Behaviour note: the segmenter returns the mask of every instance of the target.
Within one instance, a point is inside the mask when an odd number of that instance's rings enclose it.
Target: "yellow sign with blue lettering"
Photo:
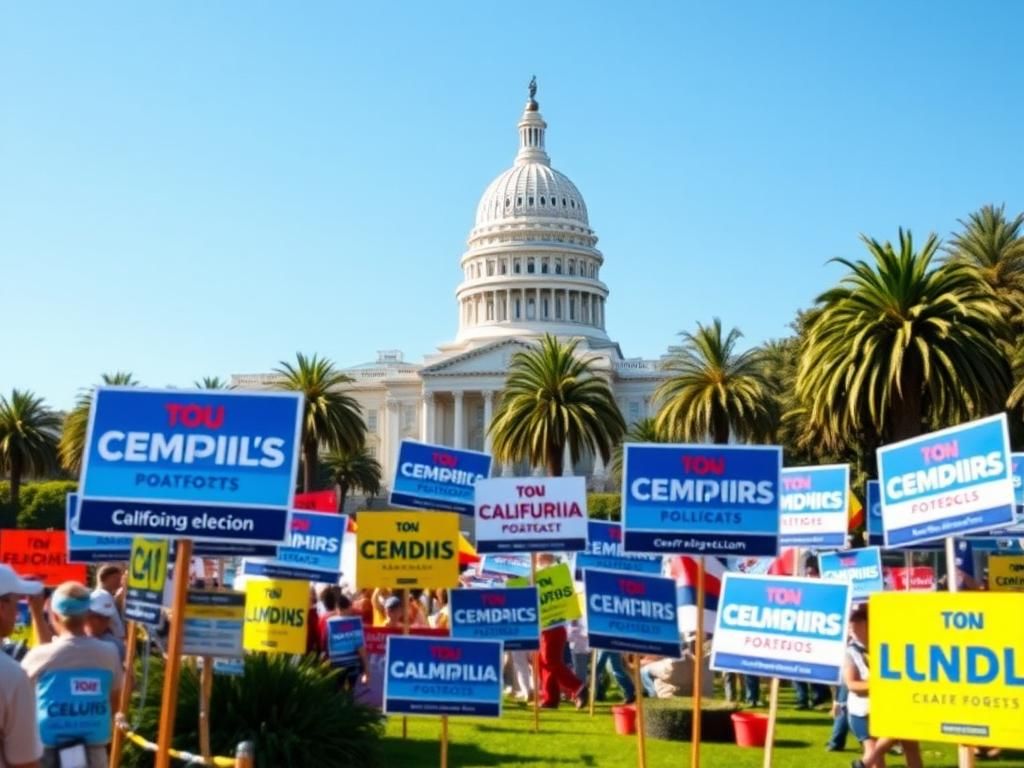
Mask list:
[[[988,565],[988,589],[995,592],[1024,592],[1024,556],[1002,555],[994,555],[989,558]]]
[[[394,512],[364,512],[359,516],[357,535],[357,583],[362,588],[450,588],[458,585],[459,570],[458,561],[459,515],[455,513],[407,511]]]
[[[293,654],[304,654],[307,648],[307,617],[310,607],[309,583],[304,581],[247,578],[245,620],[243,634],[243,646],[245,650]]]
[[[1024,613],[1024,594],[966,593],[875,593],[870,598],[870,726],[873,735],[899,738],[1013,748],[1024,748],[1024,646],[1021,642],[1020,618]]]

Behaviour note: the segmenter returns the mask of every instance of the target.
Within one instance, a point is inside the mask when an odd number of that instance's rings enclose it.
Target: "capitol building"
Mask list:
[[[605,313],[610,290],[600,277],[604,260],[581,193],[567,176],[553,168],[546,147],[546,125],[535,97],[535,83],[531,83],[530,96],[518,124],[519,147],[512,166],[488,184],[477,207],[475,222],[460,262],[463,278],[457,289],[458,331],[454,339],[420,362],[407,362],[399,350],[380,351],[375,362],[341,369],[353,380],[347,391],[361,404],[368,431],[368,448],[383,465],[385,484],[393,477],[398,445],[403,438],[485,451],[489,449],[486,427],[496,409],[511,357],[547,332],[564,339],[579,339],[578,354],[595,359],[597,369],[608,378],[627,425],[653,414],[652,395],[664,377],[658,361],[624,357],[617,343],[608,338]],[[586,457],[572,470],[591,478],[592,488],[604,487],[606,470],[599,457]],[[231,385],[241,388],[263,388],[274,382],[274,374],[233,375]],[[494,467],[494,474],[529,473],[529,468]]]

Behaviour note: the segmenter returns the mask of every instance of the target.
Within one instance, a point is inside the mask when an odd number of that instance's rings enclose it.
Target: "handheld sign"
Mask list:
[[[624,445],[623,491],[624,549],[629,552],[648,552],[660,554],[756,556],[778,555],[779,493],[782,450],[774,446],[750,446],[631,444]]]
[[[589,520],[588,525],[588,545],[585,551],[577,553],[574,557],[574,571],[576,579],[582,580],[585,569],[594,569],[647,574],[661,574],[664,559],[658,555],[626,552],[623,547],[622,525],[612,522]]]
[[[433,715],[455,715],[489,717],[501,717],[503,649],[501,641],[391,636],[387,640],[387,658],[384,694],[384,712],[390,714]]]
[[[80,532],[89,533],[277,544],[285,540],[296,472],[303,400],[299,393],[200,392],[112,387],[100,387],[95,391],[84,455],[77,515]]]
[[[183,631],[183,654],[187,656],[211,656],[223,658],[237,658],[243,656],[243,628],[245,613],[245,594],[240,592],[192,590],[188,591]]]
[[[883,591],[884,587],[881,553],[878,547],[872,547],[833,553],[824,553],[819,555],[819,567],[821,579],[846,582],[852,585],[852,599],[860,600],[875,592]]]
[[[463,589],[452,590],[450,594],[451,637],[473,639],[502,640],[506,651],[538,649],[540,632],[538,594],[536,586],[523,588]]]
[[[487,478],[490,474],[491,456],[485,453],[422,443],[410,440],[403,440],[400,446],[395,476],[389,502],[395,506],[425,509],[451,511],[466,515],[474,515],[474,487],[477,481]]]
[[[310,609],[309,584],[299,581],[252,578],[246,580],[246,609],[243,636],[243,645],[246,650],[294,654],[304,654],[307,646],[307,615]]]
[[[451,513],[409,512],[365,512],[359,516],[357,536],[357,583],[365,587],[398,588],[449,588],[458,585],[458,517]]]
[[[677,658],[681,656],[680,636],[677,619],[676,586],[672,579],[638,574],[627,574],[588,569],[584,572],[588,641],[591,648],[656,655]]]
[[[1024,595],[976,592],[944,593],[928,594],[885,593],[873,595],[870,600],[871,732],[898,738],[1012,748],[1024,748],[1024,722],[1020,715],[1024,670],[1024,648],[1020,641],[1020,616],[1024,614]]]
[[[486,555],[481,559],[480,574],[494,574],[502,576],[521,578],[528,578],[531,573],[531,559],[529,555],[521,554],[495,555]]]
[[[125,609],[125,615],[128,619],[152,625],[159,623],[168,572],[168,540],[151,540],[136,536],[132,542],[131,556],[129,563]]]
[[[587,531],[586,479],[582,477],[532,478],[494,478],[477,480],[475,491],[476,531],[476,550],[481,553],[552,551],[577,551],[586,548]]]
[[[49,531],[10,529],[0,532],[0,562],[9,566],[21,576],[42,581],[45,586],[57,586],[66,581],[86,582],[86,568],[82,565],[70,564],[67,555],[67,540],[65,531]]]
[[[782,484],[780,530],[780,547],[823,547],[838,548],[846,545],[848,526],[849,492],[849,464],[810,467],[788,468],[783,469],[781,479]]]
[[[992,555],[988,561],[988,586],[990,591],[999,592],[1011,591],[1024,592],[1024,556],[1014,555]]]
[[[866,484],[866,497],[867,501],[866,520],[866,526],[869,546],[884,546],[884,530],[881,509],[881,494],[878,480],[869,480]]]
[[[339,616],[328,619],[327,624],[327,648],[329,660],[332,666],[347,669],[360,668],[362,664],[359,651],[364,648],[364,631],[361,617],[346,617]]]
[[[878,453],[882,508],[887,547],[911,547],[917,543],[1009,526],[1015,522],[1015,508],[1006,414],[991,417],[879,448]]]
[[[296,510],[292,512],[288,544],[277,547],[277,558],[268,561],[246,559],[243,565],[243,574],[310,581],[336,581],[341,574],[342,543],[347,526],[347,516]]]
[[[839,683],[844,662],[851,597],[849,584],[811,579],[787,577],[755,576],[727,573],[724,577],[712,647],[711,668],[719,671],[771,676],[834,685]]]
[[[567,563],[559,563],[540,570],[536,574],[536,582],[539,597],[541,629],[546,629],[581,618],[582,612],[573,581],[571,572]],[[509,586],[514,585],[515,581],[509,580]]]

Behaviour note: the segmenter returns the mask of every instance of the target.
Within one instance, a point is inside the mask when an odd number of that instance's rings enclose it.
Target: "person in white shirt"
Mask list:
[[[15,660],[5,653],[0,653],[0,768],[38,768],[43,752],[37,722],[35,690],[26,673]],[[9,566],[0,565],[0,638],[6,638],[13,632],[16,623],[18,601],[23,596],[40,596],[44,588],[40,582],[21,580]]]

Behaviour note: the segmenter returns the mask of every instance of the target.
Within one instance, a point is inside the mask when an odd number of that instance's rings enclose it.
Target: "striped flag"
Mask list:
[[[697,621],[697,592],[698,558],[683,556],[675,556],[666,559],[665,570],[667,575],[675,580],[677,587],[678,620],[680,632],[695,632]],[[723,577],[727,569],[725,560],[715,557],[704,557],[705,573],[704,579],[705,591],[704,632],[711,634],[714,630]]]
[[[865,524],[864,510],[860,499],[851,491],[849,495],[848,518],[848,524],[847,531],[852,532],[861,527]]]

